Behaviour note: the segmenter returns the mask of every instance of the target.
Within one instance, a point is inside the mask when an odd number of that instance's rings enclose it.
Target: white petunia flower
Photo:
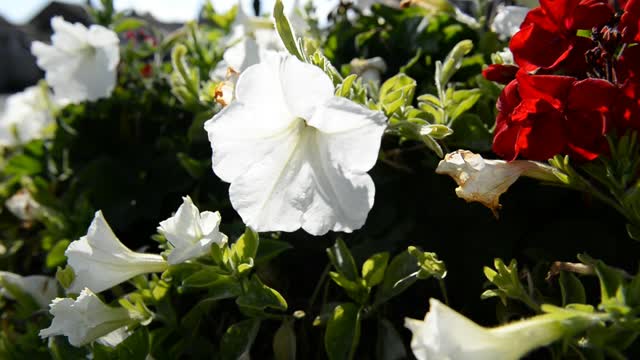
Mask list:
[[[451,176],[459,186],[455,190],[457,196],[464,199],[468,202],[479,202],[492,210],[497,216],[497,211],[500,207],[499,198],[520,176],[532,177],[540,180],[554,182],[558,181],[551,166],[537,162],[524,160],[517,160],[509,162],[502,160],[486,160],[481,155],[465,150],[459,150],[448,154],[440,162],[436,170],[437,174],[445,174]]]
[[[21,189],[5,201],[6,208],[15,216],[21,220],[26,221],[30,221],[35,219],[43,213],[43,210],[40,204],[34,199],[29,191],[25,189]]]
[[[91,25],[88,29],[83,25],[79,23],[72,24],[64,21],[62,17],[53,17],[51,23],[54,33],[51,38],[52,44],[48,45],[38,41],[32,43],[31,51],[36,56],[38,66],[45,70],[47,83],[52,87],[56,96],[74,103],[85,101],[92,101],[102,98],[109,97],[116,84],[116,69],[119,62],[119,40],[115,32],[98,25]]]
[[[570,312],[545,314],[493,328],[482,327],[435,299],[430,299],[430,309],[423,321],[406,318],[405,325],[413,334],[411,345],[412,350],[417,360],[465,360],[469,359],[478,360],[517,360],[536,348],[548,345],[572,331],[582,329],[598,319],[594,316],[590,317]]]
[[[41,275],[22,276],[14,273],[4,271],[0,271],[0,280],[16,287],[33,298],[34,301],[42,308],[46,308],[51,301],[57,296],[58,291],[57,280],[53,278]],[[14,297],[8,289],[3,288],[0,282],[0,295],[10,299],[14,299]]]
[[[519,31],[521,25],[530,9],[522,6],[510,6],[498,5],[497,12],[491,24],[491,30],[499,35],[500,38],[504,39],[511,38],[515,33]]]
[[[53,133],[54,119],[50,109],[47,97],[51,97],[44,88],[39,86],[32,86],[21,92],[11,95],[7,98],[6,105],[3,112],[0,115],[0,146],[14,146],[28,142],[35,139],[42,139]]]
[[[122,244],[113,232],[104,218],[101,211],[97,211],[86,235],[70,244],[65,252],[68,259],[68,264],[72,267],[75,274],[75,278],[68,291],[76,294],[85,287],[97,293],[110,288],[138,275],[155,272],[163,272],[167,267],[167,262],[159,255],[134,252]]]
[[[70,344],[77,347],[83,346],[111,333],[127,325],[132,322],[129,312],[125,309],[120,307],[116,308],[105,305],[91,290],[84,288],[76,300],[69,298],[57,298],[52,301],[50,305],[50,312],[54,317],[50,326],[40,331],[39,335],[43,338],[61,335],[67,336]]]
[[[290,55],[277,55],[247,69],[241,74],[236,87],[236,100],[204,124],[213,148],[213,168],[218,177],[230,184],[230,201],[247,225],[258,231],[295,231],[301,227],[310,234],[319,235],[331,230],[350,232],[362,226],[374,202],[375,186],[367,172],[376,163],[382,135],[386,126],[386,116],[344,98],[334,96],[334,86],[329,77],[317,67],[302,62]]]
[[[373,57],[375,58],[365,59],[355,58],[351,60],[350,64],[351,68],[351,72],[361,77],[365,82],[369,82],[380,83],[382,73],[386,72],[387,66],[384,60],[380,57]]]
[[[200,212],[194,204],[189,196],[184,196],[182,204],[173,216],[161,222],[158,231],[166,237],[173,247],[168,257],[168,263],[172,265],[178,264],[204,255],[209,252],[212,244],[221,245],[227,242],[227,236],[219,232],[219,226],[221,219],[219,212],[214,213],[209,211]]]

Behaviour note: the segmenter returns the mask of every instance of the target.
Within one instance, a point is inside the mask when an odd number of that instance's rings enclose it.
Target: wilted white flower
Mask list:
[[[25,189],[21,189],[8,199],[6,200],[5,205],[12,214],[23,221],[28,221],[33,220],[41,214],[42,208],[40,204],[34,199],[29,191]]]
[[[484,160],[481,155],[465,150],[459,150],[448,154],[440,162],[436,170],[437,174],[445,174],[451,176],[459,186],[455,189],[457,196],[469,202],[479,202],[492,210],[495,215],[500,207],[499,198],[520,176],[527,176],[541,180],[554,182],[558,181],[554,174],[553,167],[537,162],[524,160],[517,160],[509,162],[501,160]]]
[[[68,291],[76,293],[86,287],[97,293],[110,288],[138,275],[155,272],[163,272],[167,267],[167,263],[160,255],[139,253],[132,251],[121,243],[115,235],[104,218],[102,212],[97,211],[86,235],[70,244],[65,252],[68,259],[68,264],[72,267],[75,274],[75,278]]]
[[[125,326],[132,322],[129,312],[125,309],[120,307],[116,308],[105,305],[91,290],[84,288],[76,300],[69,298],[57,298],[52,301],[50,305],[50,312],[54,317],[50,326],[40,331],[39,335],[43,338],[60,335],[67,336],[70,344],[74,346],[78,347],[88,344]]]
[[[352,73],[356,74],[361,77],[365,81],[371,81],[377,83],[379,83],[381,79],[381,74],[385,72],[387,68],[385,61],[380,57],[376,57],[368,59],[362,59],[356,58],[351,60],[350,64]]]
[[[41,275],[22,276],[14,273],[4,271],[0,271],[0,277],[1,281],[16,287],[21,291],[32,297],[35,302],[42,308],[46,308],[51,301],[57,296],[58,291],[57,280],[53,278]],[[4,288],[0,282],[0,295],[10,299],[14,299],[14,297],[9,290]]]
[[[522,6],[510,6],[498,5],[497,12],[491,24],[491,30],[498,34],[503,39],[511,38],[515,33],[519,31],[521,25],[530,9]]]
[[[204,255],[209,252],[212,244],[221,245],[227,242],[227,236],[219,232],[219,227],[221,219],[219,212],[214,213],[209,211],[200,212],[194,204],[189,196],[185,196],[181,205],[173,216],[161,222],[158,231],[166,237],[173,247],[168,257],[168,263],[172,265],[178,264]]]
[[[0,115],[0,146],[13,146],[25,143],[31,140],[45,138],[48,134],[52,134],[54,119],[47,98],[51,96],[43,87],[37,86],[32,86],[21,92],[11,95],[7,98],[4,110]]]
[[[247,69],[241,74],[236,87],[236,100],[204,124],[213,150],[213,168],[218,177],[230,184],[230,201],[246,224],[257,231],[293,231],[301,227],[311,234],[320,235],[330,230],[349,232],[362,226],[373,204],[375,191],[374,184],[367,172],[376,162],[382,134],[386,126],[386,117],[381,113],[370,110],[345,98],[334,96],[334,86],[329,77],[317,67],[304,63],[289,55],[277,55]]]
[[[469,359],[478,360],[517,360],[536,348],[544,346],[562,338],[565,334],[585,327],[598,319],[567,311],[541,315],[494,328],[486,328],[478,325],[435,299],[431,299],[429,311],[423,321],[405,318],[405,325],[413,334],[411,345],[412,350],[417,360],[465,360]]]
[[[64,21],[62,17],[55,17],[50,21],[54,33],[51,38],[52,44],[48,45],[38,41],[32,43],[31,51],[36,56],[38,66],[45,70],[47,83],[54,89],[55,95],[75,103],[87,100],[92,101],[102,98],[109,97],[116,84],[116,69],[119,62],[119,40],[115,32],[98,25],[91,25],[88,29],[83,25],[79,23],[72,24]]]

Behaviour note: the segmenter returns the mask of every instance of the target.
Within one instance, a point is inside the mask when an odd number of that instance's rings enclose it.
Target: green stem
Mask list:
[[[328,276],[331,266],[330,264],[327,264],[320,277],[315,287],[311,297],[308,304],[307,313],[310,314],[315,301],[319,294],[322,286]]]

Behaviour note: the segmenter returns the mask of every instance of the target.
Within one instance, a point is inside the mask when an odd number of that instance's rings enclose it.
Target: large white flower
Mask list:
[[[521,25],[530,9],[522,6],[509,6],[499,5],[495,16],[491,25],[491,29],[501,37],[499,38],[506,39],[512,37],[515,33],[519,31]]]
[[[551,166],[537,162],[524,160],[517,160],[509,162],[502,160],[486,160],[481,155],[465,150],[459,150],[448,154],[440,162],[436,170],[437,174],[445,174],[451,176],[459,186],[455,190],[457,196],[464,199],[468,202],[479,202],[492,210],[497,216],[497,211],[500,207],[499,198],[521,175],[545,181],[554,182],[558,181]]]
[[[62,17],[53,17],[51,23],[54,33],[51,38],[52,44],[48,45],[38,41],[32,43],[31,51],[36,56],[38,66],[45,70],[47,83],[53,88],[56,95],[71,102],[93,101],[102,98],[109,97],[116,84],[116,69],[119,62],[119,39],[113,31],[98,25],[91,25],[88,29],[83,25],[79,23],[72,24],[64,21]]]
[[[41,275],[22,276],[14,273],[4,271],[0,271],[0,279],[10,285],[14,286],[23,292],[32,297],[35,302],[42,308],[46,308],[51,301],[57,296],[58,291],[57,280],[53,278]],[[14,299],[14,297],[9,289],[4,289],[1,282],[0,284],[0,295],[10,299]]]
[[[167,262],[159,255],[134,252],[122,244],[113,232],[104,218],[102,212],[97,211],[86,235],[70,244],[65,252],[68,259],[68,264],[74,269],[75,277],[68,291],[77,293],[86,287],[97,293],[110,288],[138,275],[155,272],[163,272],[167,267]]]
[[[43,138],[52,133],[54,121],[47,97],[51,97],[44,88],[39,86],[32,86],[21,92],[12,95],[7,98],[4,110],[0,115],[0,146],[13,146],[25,143],[32,140]]]
[[[372,111],[347,99],[334,96],[334,84],[322,70],[288,55],[277,55],[245,70],[240,76],[236,89],[236,100],[204,124],[213,150],[213,168],[218,177],[230,184],[230,201],[246,224],[257,231],[293,231],[301,227],[311,234],[320,235],[330,230],[349,232],[362,226],[374,202],[375,186],[367,172],[376,162],[382,134],[386,126],[386,118],[382,113]]]
[[[563,312],[541,315],[494,328],[486,328],[478,325],[435,299],[430,299],[430,309],[423,321],[405,318],[405,325],[413,334],[411,345],[412,350],[417,360],[465,360],[469,359],[478,360],[517,360],[531,351],[539,347],[545,346],[561,338],[571,331],[581,330],[593,322],[598,321],[596,317],[569,312]]]
[[[174,248],[171,251],[168,257],[168,263],[172,265],[178,264],[204,255],[209,252],[212,244],[221,245],[227,242],[227,236],[219,232],[219,226],[221,219],[219,212],[215,212],[205,211],[201,213],[193,203],[189,196],[184,196],[182,204],[173,216],[161,222],[158,231],[164,235]]]
[[[50,326],[40,331],[39,335],[43,338],[61,335],[67,336],[70,344],[77,347],[83,346],[104,336],[109,335],[127,325],[133,321],[126,309],[120,307],[116,308],[107,306],[92,292],[88,288],[84,288],[76,300],[69,298],[57,298],[52,301],[50,305],[50,312],[54,317]]]
[[[35,200],[27,189],[21,189],[5,201],[5,205],[12,214],[21,220],[26,221],[30,221],[35,219],[40,216],[43,212],[42,206]]]

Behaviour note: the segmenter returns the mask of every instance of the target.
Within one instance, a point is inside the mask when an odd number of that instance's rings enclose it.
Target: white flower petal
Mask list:
[[[309,167],[304,158],[305,137],[307,134],[303,120],[297,120],[293,125],[280,135],[271,143],[273,147],[262,154],[257,154],[256,160],[248,170],[233,180],[229,192],[231,202],[246,224],[257,231],[293,231],[301,227],[302,210],[308,205],[312,183]],[[231,158],[237,157],[230,153]]]
[[[365,172],[371,169],[377,160],[382,136],[386,126],[386,118],[383,113],[370,110],[345,98],[337,97],[332,97],[324,104],[318,108],[308,123],[320,131],[331,161],[342,170],[356,172]]]
[[[57,280],[53,278],[41,275],[22,276],[20,275],[4,271],[0,271],[0,278],[5,281],[17,287],[22,291],[32,297],[35,302],[42,308],[46,308],[51,301],[57,296],[58,291]],[[0,295],[1,295],[13,300],[13,297],[10,292],[3,288],[2,288],[0,283]]]
[[[51,96],[44,89],[38,86],[33,86],[27,88],[21,92],[9,96],[6,103],[6,107],[0,117],[0,146],[12,146],[28,142],[35,139],[46,138],[55,123],[47,102],[47,96]]]
[[[451,360],[463,359],[484,360],[517,360],[536,348],[547,345],[561,338],[567,334],[582,331],[592,323],[598,322],[598,317],[588,313],[584,313],[568,311],[564,312],[558,311],[548,314],[539,315],[494,328],[484,328],[435,299],[431,299],[429,311],[423,321],[411,319],[405,319],[405,325],[413,334],[411,345],[412,351],[418,360],[446,359]]]
[[[92,25],[88,30],[84,25],[67,23],[60,17],[54,17],[51,22],[54,33],[52,37],[52,45],[47,45],[37,41],[32,44],[32,53],[36,56],[38,65],[45,70],[46,80],[53,89],[57,97],[72,102],[91,101],[110,96],[115,86],[117,65],[119,61],[119,41],[116,34],[112,31],[99,25]]]
[[[521,25],[530,9],[522,6],[508,6],[500,5],[497,10],[497,14],[495,16],[491,25],[491,29],[501,37],[504,39],[512,37],[515,33],[519,31]]]
[[[282,109],[265,109],[262,104],[254,105],[248,105],[244,102],[234,101],[204,124],[214,151],[212,163],[215,174],[224,181],[231,182],[241,174],[280,144],[294,126],[293,118]]]
[[[160,223],[159,230],[174,247],[168,257],[168,263],[173,265],[202,256],[209,252],[213,243],[220,245],[227,242],[227,236],[219,232],[218,229],[221,219],[220,214],[207,211],[201,213],[193,203],[189,196],[183,197],[183,203],[172,217]]]
[[[159,255],[138,253],[132,251],[122,244],[114,234],[104,218],[101,211],[97,211],[86,235],[70,244],[65,252],[68,259],[68,264],[74,269],[75,277],[68,291],[77,292],[86,287],[95,292],[101,292],[140,274],[164,271],[167,265],[163,258]]]
[[[316,109],[334,96],[334,87],[332,82],[328,76],[319,68],[313,65],[301,62],[296,58],[291,56],[286,58],[280,68],[280,74],[282,90],[284,94],[284,98],[290,112],[296,116],[307,120],[311,119]]]
[[[50,306],[50,312],[54,317],[51,324],[48,328],[41,330],[39,334],[42,338],[60,335],[67,336],[70,344],[77,347],[83,346],[124,326],[131,321],[128,311],[123,308],[113,308],[106,305],[92,292],[85,288],[81,292],[76,300],[69,298],[58,298],[53,300]]]
[[[375,164],[385,123],[384,115],[369,110],[346,99],[334,98],[332,81],[319,68],[303,63],[291,56],[270,59],[243,71],[239,81],[235,101],[205,124],[212,146],[214,172],[223,180],[231,183],[229,192],[231,203],[247,225],[258,231],[294,231],[301,227],[311,234],[319,235],[331,230],[349,232],[362,226],[372,205],[375,191],[373,182],[366,172]],[[285,94],[286,104],[281,98]]]

